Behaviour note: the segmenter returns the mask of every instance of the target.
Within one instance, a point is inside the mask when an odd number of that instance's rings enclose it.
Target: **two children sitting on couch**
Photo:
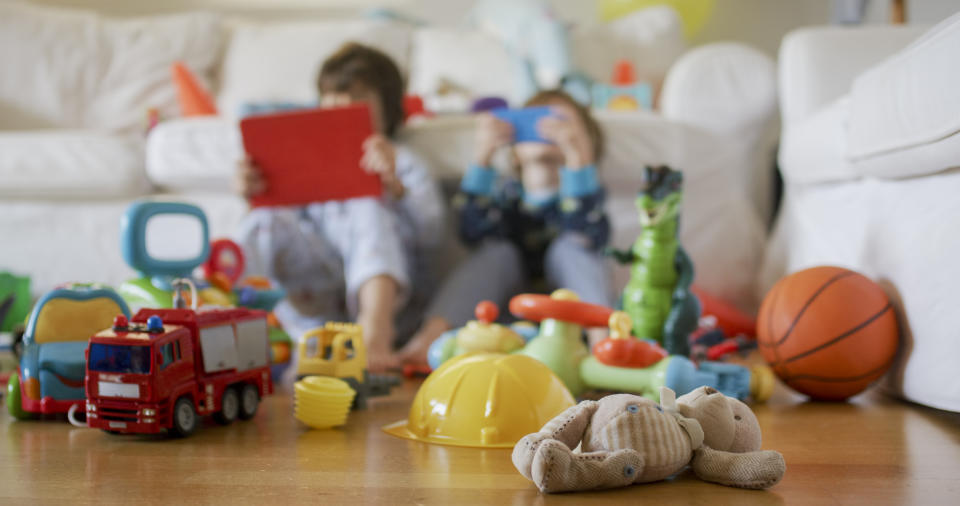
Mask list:
[[[516,169],[501,175],[490,165],[495,152],[514,143],[511,125],[486,114],[480,118],[475,145],[475,160],[464,175],[455,203],[461,237],[471,249],[470,255],[438,286],[436,269],[443,239],[445,213],[441,194],[424,163],[395,139],[403,120],[403,81],[396,64],[380,51],[349,42],[323,63],[318,78],[321,108],[364,103],[370,108],[375,133],[363,145],[362,167],[380,176],[384,189],[382,196],[316,203],[296,208],[256,208],[244,219],[239,236],[252,266],[258,267],[289,293],[275,313],[293,337],[326,321],[355,321],[363,326],[370,370],[377,372],[407,364],[424,364],[428,345],[443,332],[471,320],[474,305],[481,300],[492,300],[502,307],[516,294],[529,289],[530,280],[544,278],[551,286],[571,288],[587,302],[610,304],[608,278],[600,252],[609,237],[609,225],[603,208],[604,192],[598,181],[596,166],[602,143],[601,131],[587,110],[560,91],[540,92],[525,105],[548,105],[556,113],[538,122],[538,133],[551,143],[520,142],[512,146]],[[264,191],[267,184],[260,170],[247,159],[240,164],[240,191],[248,197]]]

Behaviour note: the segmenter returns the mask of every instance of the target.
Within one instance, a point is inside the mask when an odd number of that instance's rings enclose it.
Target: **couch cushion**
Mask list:
[[[0,112],[0,130],[57,127],[75,128],[84,126],[85,105],[96,96],[99,61],[98,53],[100,20],[94,13],[62,9],[50,9],[15,3],[0,3]]]
[[[151,131],[146,148],[146,171],[151,181],[161,187],[174,190],[190,190],[205,189],[232,192],[238,162],[243,156],[242,140],[236,122],[220,116],[183,118],[162,122]]]
[[[436,111],[454,111],[461,112],[469,109],[470,104],[456,97],[446,99],[439,92],[442,87],[451,85],[464,90],[474,97],[497,96],[507,99],[513,99],[516,68],[502,43],[492,36],[481,31],[458,28],[429,27],[417,30],[413,36],[409,92],[423,96],[428,109]]]
[[[207,78],[217,58],[222,35],[217,17],[209,14],[183,14],[135,19],[111,20],[86,11],[38,7],[15,3],[0,3],[0,100],[0,130],[20,130],[44,128],[97,128],[128,133],[142,129],[147,108],[156,108],[165,117],[179,114],[169,71],[172,62],[182,60],[203,79]]]
[[[148,108],[157,108],[161,118],[180,116],[180,110],[171,76],[171,64],[176,61],[182,61],[204,85],[209,87],[211,74],[219,60],[223,38],[223,29],[219,17],[209,13],[188,13],[119,20],[105,20],[101,32],[101,60],[98,75],[98,84],[94,98],[87,106],[85,126],[127,132],[142,132]]]
[[[664,116],[672,120],[697,125],[716,132],[738,134],[748,130],[759,131],[775,116],[777,107],[776,72],[772,59],[758,50],[740,43],[715,43],[693,49],[684,54],[672,67],[663,87],[661,98],[661,109]]]
[[[345,42],[354,41],[373,46],[385,52],[405,71],[409,67],[410,27],[403,23],[374,20],[340,21],[298,21],[261,23],[242,21],[232,22],[231,37],[220,71],[221,81],[217,101],[221,114],[235,119],[244,103],[275,101],[310,102],[317,99],[316,79],[321,63]]]
[[[906,176],[934,172],[960,165],[960,93],[960,67],[957,63],[960,55],[960,12],[935,27],[909,46],[859,76],[851,87],[850,100],[848,157],[861,164],[865,173],[881,176]],[[894,156],[899,152],[923,149],[927,145],[923,156]],[[882,159],[892,156],[898,161],[894,164],[885,163]],[[939,144],[942,149],[932,149],[934,144]]]
[[[143,166],[143,142],[139,135],[121,136],[92,131],[42,130],[43,131],[0,132],[0,197],[86,197],[101,198],[126,195],[140,195],[148,189]]]

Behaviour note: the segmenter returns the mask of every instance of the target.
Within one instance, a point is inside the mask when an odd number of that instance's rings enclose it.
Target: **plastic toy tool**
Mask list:
[[[365,105],[329,109],[315,109],[247,117],[240,124],[245,149],[254,163],[262,170],[268,184],[266,192],[249,199],[252,206],[273,206],[300,205],[316,202],[381,195],[382,187],[379,177],[364,170],[360,164],[363,153],[362,143],[373,134],[370,112]]]
[[[538,134],[537,124],[541,119],[553,115],[552,110],[548,107],[531,107],[519,109],[495,109],[490,112],[501,120],[511,124],[514,131],[514,143],[527,142],[551,143]]]

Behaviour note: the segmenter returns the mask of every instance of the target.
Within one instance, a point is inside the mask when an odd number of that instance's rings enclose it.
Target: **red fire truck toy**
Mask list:
[[[237,419],[251,419],[255,414],[261,397],[272,392],[270,373],[268,329],[265,312],[243,308],[198,310],[181,308],[177,309],[141,309],[129,323],[122,315],[116,317],[112,328],[97,333],[89,340],[85,383],[87,420],[90,427],[99,428],[111,433],[157,433],[167,430],[178,436],[188,436],[198,427],[200,416],[212,414],[218,423],[228,424]]]

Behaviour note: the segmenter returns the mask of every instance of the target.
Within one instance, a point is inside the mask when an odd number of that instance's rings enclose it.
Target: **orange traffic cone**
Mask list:
[[[181,62],[176,62],[171,66],[172,77],[177,90],[178,100],[181,110],[181,114],[186,117],[193,116],[214,115],[218,114],[216,108],[209,94],[203,88],[188,68]]]

